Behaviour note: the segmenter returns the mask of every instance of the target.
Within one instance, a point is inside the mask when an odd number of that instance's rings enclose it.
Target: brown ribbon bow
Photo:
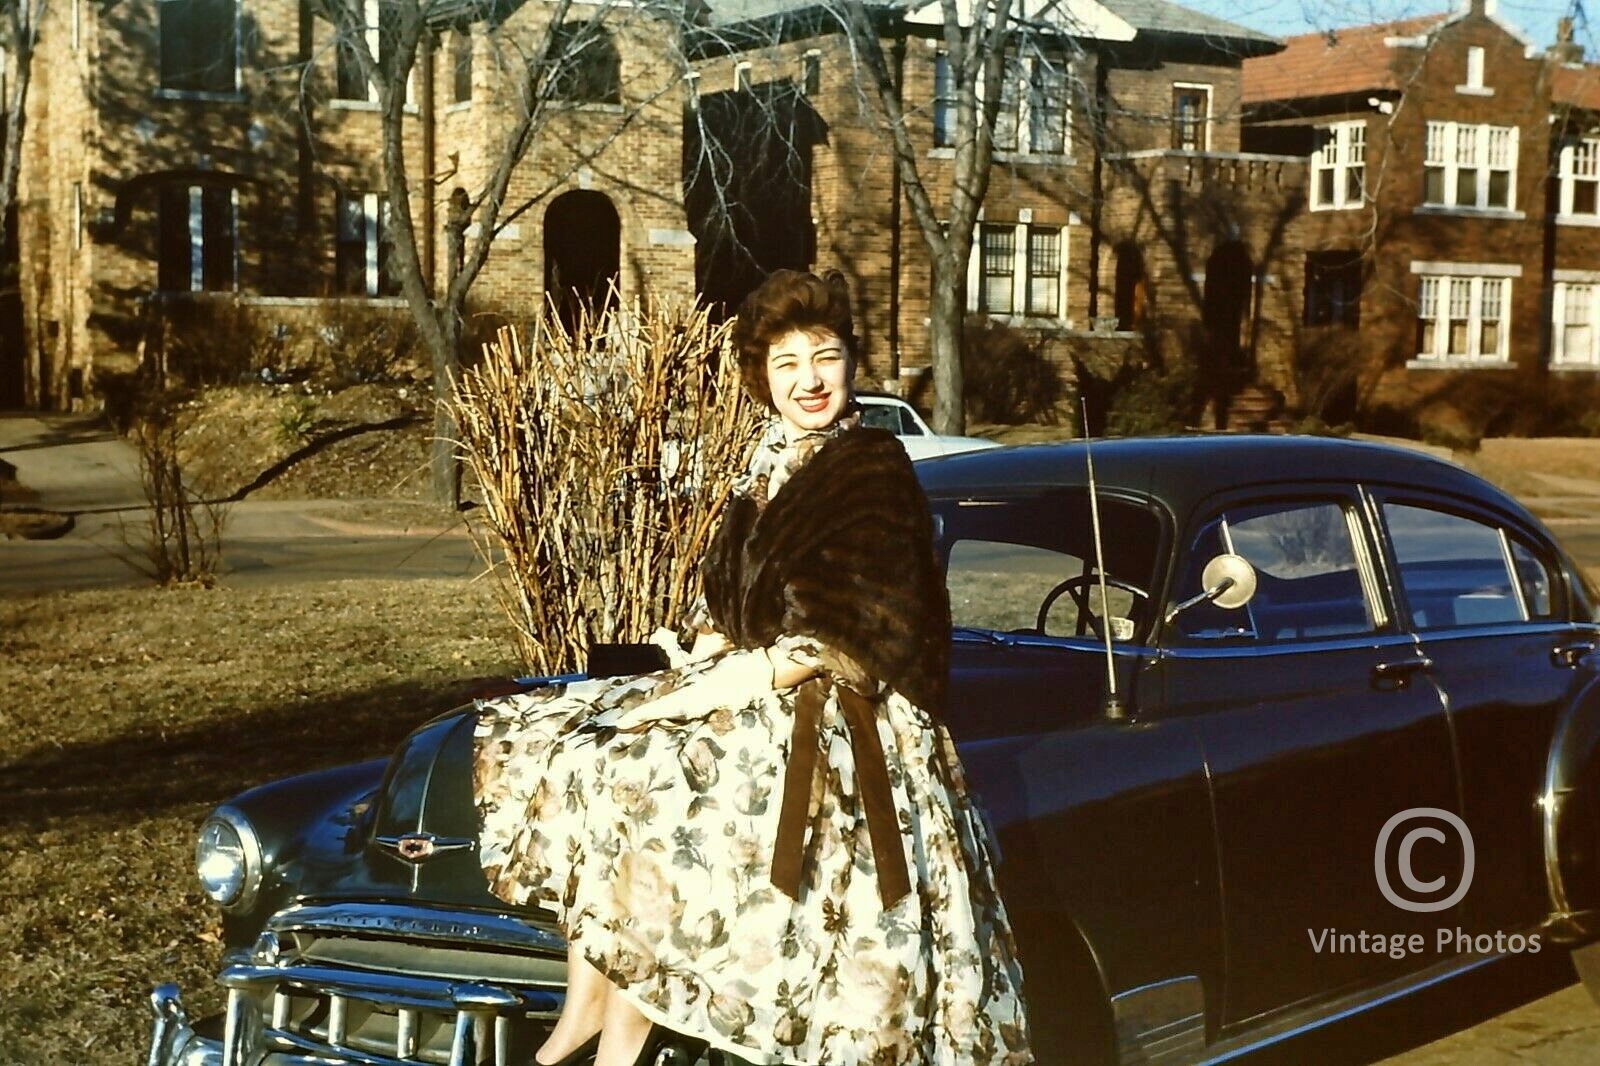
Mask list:
[[[887,910],[910,892],[910,882],[882,745],[876,727],[876,703],[842,685],[837,690],[854,757],[856,785],[865,814],[882,907]],[[812,810],[810,801],[817,773],[826,773],[818,758],[822,711],[831,682],[821,677],[805,682],[798,690],[772,866],[771,883],[792,899],[798,899]]]

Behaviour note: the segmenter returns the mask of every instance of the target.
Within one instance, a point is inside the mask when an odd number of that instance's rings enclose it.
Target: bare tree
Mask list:
[[[337,30],[337,47],[345,49],[371,88],[381,117],[383,183],[388,205],[387,261],[432,360],[436,407],[430,471],[435,498],[455,506],[460,501],[460,468],[456,456],[457,427],[449,398],[461,364],[464,321],[470,291],[489,259],[492,243],[504,228],[603,154],[678,78],[658,78],[630,92],[628,101],[599,116],[590,111],[578,135],[557,137],[565,151],[558,159],[542,161],[531,192],[524,181],[512,199],[513,180],[537,144],[595,77],[595,65],[609,62],[608,22],[625,18],[657,19],[664,13],[651,6],[619,2],[583,5],[583,18],[569,21],[572,0],[555,0],[540,12],[544,27],[530,37],[502,31],[501,20],[512,7],[494,0],[379,0],[377,27],[369,25],[373,6],[360,0],[325,0],[325,12]],[[444,220],[445,269],[441,285],[429,276],[414,208],[434,193],[435,175],[413,173],[406,148],[407,97],[418,69],[435,46],[440,27],[487,22],[501,82],[494,103],[501,121],[476,188],[456,187],[448,197]]]
[[[936,398],[933,416],[938,433],[961,434],[965,429],[962,331],[968,262],[978,216],[985,197],[994,160],[994,133],[1002,92],[980,93],[978,85],[1001,86],[1007,75],[1007,58],[1015,37],[1014,0],[977,3],[967,0],[939,0],[944,48],[955,93],[953,150],[944,187],[937,188],[938,174],[924,173],[923,154],[908,128],[896,80],[882,47],[885,19],[901,17],[869,9],[862,0],[837,0],[839,15],[862,78],[881,111],[907,201],[929,257],[931,273],[930,312],[930,354]]]
[[[45,17],[47,0],[4,0],[4,66],[0,68],[0,83],[3,87],[4,101],[3,155],[0,159],[0,248],[4,248],[13,235],[10,231],[21,165],[27,97],[31,81],[32,65],[42,21]]]

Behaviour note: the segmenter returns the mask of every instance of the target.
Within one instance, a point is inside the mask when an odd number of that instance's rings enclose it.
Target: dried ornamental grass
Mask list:
[[[479,544],[499,581],[500,602],[515,627],[518,650],[529,670],[543,674],[582,668],[591,643],[642,641],[659,626],[676,624],[700,591],[699,565],[736,474],[744,468],[760,424],[757,409],[741,388],[728,325],[713,326],[704,311],[635,303],[632,307],[585,316],[569,331],[551,314],[526,336],[506,328],[486,347],[484,360],[461,376],[454,397],[462,457],[482,488],[484,505],[478,522]]]

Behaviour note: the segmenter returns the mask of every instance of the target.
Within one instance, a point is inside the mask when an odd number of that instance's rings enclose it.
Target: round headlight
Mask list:
[[[213,814],[201,828],[196,847],[196,865],[198,876],[206,894],[226,909],[243,909],[252,902],[261,876],[260,848],[254,830],[241,814],[223,807]]]

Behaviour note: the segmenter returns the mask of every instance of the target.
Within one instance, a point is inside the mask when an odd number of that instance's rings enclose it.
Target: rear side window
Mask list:
[[[1225,611],[1213,604],[1200,604],[1179,615],[1178,624],[1183,635],[1194,640],[1240,639],[1277,642],[1356,635],[1371,632],[1379,626],[1359,520],[1351,509],[1338,502],[1295,502],[1233,509],[1203,529],[1190,554],[1187,576],[1180,582],[1179,599],[1187,599],[1201,592],[1201,573],[1207,560],[1225,550],[1245,557],[1257,571],[1257,592],[1245,607]]]
[[[1385,503],[1383,512],[1412,621],[1419,630],[1548,619],[1555,616],[1551,571],[1535,552],[1501,527],[1473,518],[1415,504]]]
[[[862,403],[862,423],[867,426],[887,430],[898,435],[921,435],[921,431],[903,408],[895,404]]]

